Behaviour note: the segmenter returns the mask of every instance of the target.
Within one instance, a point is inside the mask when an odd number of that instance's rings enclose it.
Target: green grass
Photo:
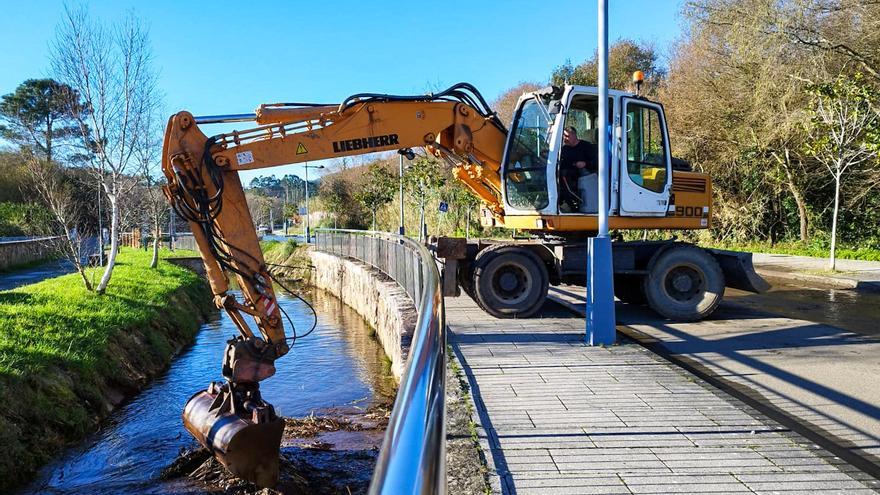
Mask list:
[[[186,258],[191,257],[199,257],[200,255],[198,251],[191,250],[185,249],[175,249],[173,252],[165,248],[160,248],[160,259]],[[152,252],[151,248],[147,250],[151,257]]]
[[[794,242],[788,243],[778,243],[774,245],[767,243],[718,243],[705,246],[721,249],[740,251],[780,254],[825,258],[829,257],[829,248],[822,246],[810,245]],[[838,247],[836,254],[838,259],[866,260],[871,261],[880,261],[880,249],[844,247]]]
[[[300,281],[307,280],[310,276],[310,270],[311,262],[308,253],[308,245],[298,243],[292,239],[284,241],[262,241],[261,246],[265,260],[272,274],[277,277],[291,281]]]
[[[33,471],[63,447],[90,432],[121,398],[141,388],[150,377],[167,366],[175,350],[192,339],[198,327],[198,318],[209,311],[211,297],[205,282],[194,273],[161,260],[157,269],[149,269],[151,251],[122,249],[109,286],[104,296],[86,291],[77,274],[70,274],[0,293],[0,400],[4,405],[0,412],[0,485],[0,492],[27,479]],[[98,269],[89,269],[89,277],[99,278]]]

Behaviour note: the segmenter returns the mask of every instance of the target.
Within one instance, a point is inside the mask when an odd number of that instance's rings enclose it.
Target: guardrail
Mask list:
[[[445,401],[446,338],[445,314],[439,273],[433,257],[424,246],[406,237],[382,232],[320,229],[316,231],[315,250],[357,260],[375,267],[396,281],[412,299],[418,311],[418,317],[406,367],[398,392],[371,482],[369,493],[386,495],[407,494],[446,494]]]

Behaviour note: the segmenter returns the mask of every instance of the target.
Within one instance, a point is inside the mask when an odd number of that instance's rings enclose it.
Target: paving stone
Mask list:
[[[870,481],[861,481],[838,467],[833,456],[810,445],[772,421],[635,344],[625,341],[609,348],[589,347],[583,344],[583,320],[572,318],[545,318],[526,320],[498,320],[480,311],[466,296],[445,300],[452,346],[470,383],[481,433],[490,447],[486,455],[491,458],[503,493],[550,495],[554,494],[769,493],[823,492],[874,493]]]

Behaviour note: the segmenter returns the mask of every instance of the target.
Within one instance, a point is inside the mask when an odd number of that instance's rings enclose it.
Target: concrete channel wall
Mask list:
[[[60,237],[43,237],[38,238],[0,242],[0,270],[4,270],[15,266],[24,264],[49,258],[54,254],[57,242]]]
[[[355,261],[320,252],[310,251],[313,267],[312,284],[316,287],[330,292],[354,309],[375,329],[377,336],[392,364],[392,373],[398,381],[402,378],[417,318],[417,313],[412,301],[401,287],[389,277],[371,266]]]

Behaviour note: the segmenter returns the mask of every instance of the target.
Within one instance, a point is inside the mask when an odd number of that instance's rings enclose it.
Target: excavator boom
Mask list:
[[[187,111],[180,112],[170,117],[164,139],[162,167],[168,183],[164,192],[178,215],[188,221],[203,259],[216,306],[228,312],[241,334],[228,341],[221,368],[224,381],[212,383],[189,400],[183,411],[184,426],[234,474],[268,488],[277,482],[279,453],[283,422],[271,405],[260,397],[259,382],[275,374],[274,361],[289,351],[279,307],[238,175],[240,171],[375,152],[423,147],[431,154],[447,161],[455,175],[497,215],[503,215],[499,172],[507,131],[475,89],[464,83],[434,95],[409,97],[372,94],[355,95],[339,105],[282,104],[262,105],[254,115],[197,118]],[[199,124],[250,120],[260,125],[251,129],[210,136],[203,133]],[[235,276],[241,291],[241,302],[229,292],[229,276]],[[254,320],[256,331],[248,324],[248,315]]]

